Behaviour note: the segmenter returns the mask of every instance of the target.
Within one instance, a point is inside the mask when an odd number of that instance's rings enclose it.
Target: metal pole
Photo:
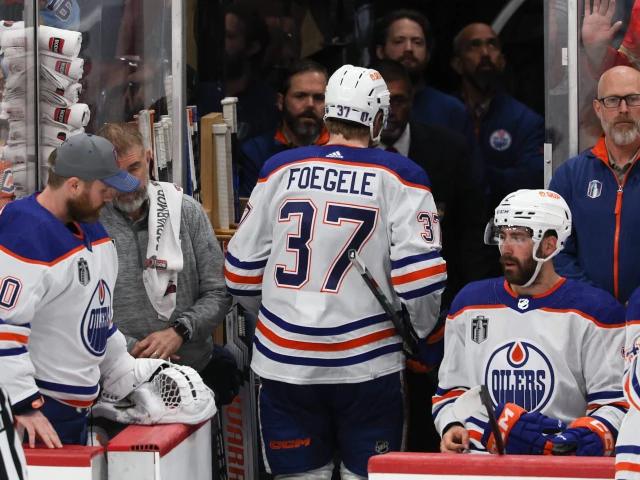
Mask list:
[[[33,47],[33,51],[29,53],[28,48],[25,49],[26,71],[25,69],[27,86],[26,84],[25,107],[32,101],[33,106],[32,110],[25,109],[26,114],[25,127],[27,131],[32,127],[34,132],[33,139],[34,145],[29,145],[27,140],[26,150],[27,158],[27,182],[29,195],[36,190],[44,188],[41,177],[41,169],[43,166],[40,158],[39,143],[39,75],[40,68],[38,43],[39,9],[39,5],[38,0],[24,0],[23,18],[25,22],[25,34],[31,31],[32,38],[29,39]],[[35,158],[29,159],[29,150],[32,146]],[[31,69],[30,62],[34,62]],[[25,138],[30,138],[26,134]],[[34,172],[30,171],[33,167]]]
[[[171,94],[172,108],[172,166],[173,182],[181,187],[186,187],[185,149],[186,143],[186,82],[186,43],[185,39],[186,31],[186,9],[184,0],[171,0],[171,21],[172,27],[171,31],[172,57],[171,61],[172,67],[172,90]]]
[[[578,4],[577,0],[568,0],[568,43],[567,47],[568,57],[568,136],[569,149],[568,156],[570,158],[578,154],[579,140],[578,136],[579,130],[578,119],[579,115],[578,90],[578,50],[579,46],[578,29]]]

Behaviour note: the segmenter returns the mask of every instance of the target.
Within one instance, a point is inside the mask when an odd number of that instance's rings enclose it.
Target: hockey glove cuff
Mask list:
[[[615,439],[613,434],[606,424],[595,417],[581,417],[571,423],[567,429],[551,438],[554,455],[570,454],[578,456],[612,456],[615,448]]]
[[[567,425],[560,421],[536,412],[530,413],[513,403],[498,404],[495,411],[499,429],[505,445],[506,454],[542,455],[551,453],[552,445],[546,435],[561,432]],[[490,424],[487,424],[481,442],[490,453],[498,453],[497,448]]]

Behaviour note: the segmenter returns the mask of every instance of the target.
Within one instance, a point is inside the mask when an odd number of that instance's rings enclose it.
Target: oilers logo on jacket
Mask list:
[[[433,413],[437,430],[442,433],[446,426],[457,421],[453,413],[453,402],[469,388],[483,384],[487,386],[494,406],[500,403],[514,403],[530,412],[539,412],[568,424],[580,417],[592,416],[602,421],[616,437],[628,405],[622,390],[623,359],[621,352],[625,339],[624,308],[606,292],[583,283],[562,278],[548,293],[531,297],[517,297],[503,277],[470,284],[461,291],[453,302],[445,329],[445,355],[439,371],[439,385],[433,400]],[[468,420],[467,425],[474,449],[483,450],[480,440],[483,432]]]
[[[13,202],[6,207],[0,217],[0,264],[2,268],[0,282],[0,355],[3,367],[0,371],[0,382],[7,387],[15,405],[37,398],[41,393],[75,407],[89,407],[99,392],[100,369],[127,355],[124,338],[112,323],[112,294],[118,267],[115,249],[101,224],[73,224],[72,231],[38,203],[34,195],[26,199]]]
[[[393,325],[348,259],[348,250],[355,248],[396,309],[404,303],[418,335],[423,338],[431,332],[438,318],[440,299],[446,280],[446,264],[440,256],[440,232],[438,215],[424,170],[403,156],[380,150],[334,145],[300,148],[278,154],[267,161],[236,233],[229,244],[225,272],[228,289],[247,307],[259,311],[252,366],[261,377],[296,384],[327,383],[357,383],[404,369],[401,340]]]

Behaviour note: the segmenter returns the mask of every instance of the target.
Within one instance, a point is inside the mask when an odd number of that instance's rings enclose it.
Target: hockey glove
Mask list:
[[[513,403],[498,404],[495,411],[499,429],[505,445],[506,454],[540,455],[551,453],[552,445],[546,435],[560,432],[566,428],[566,424],[560,421],[536,412],[530,413]],[[490,424],[486,425],[481,442],[490,453],[498,453],[497,448]]]
[[[553,453],[557,455],[569,454],[579,456],[612,456],[615,448],[615,440],[613,434],[603,422],[593,417],[581,417],[576,420],[564,431],[554,436],[550,439],[553,444]]]
[[[417,360],[407,359],[406,364],[408,369],[416,373],[428,373],[436,369],[441,362],[444,354],[444,334],[446,318],[449,309],[444,309],[441,313],[435,326],[430,334],[426,338],[419,341],[418,345]]]

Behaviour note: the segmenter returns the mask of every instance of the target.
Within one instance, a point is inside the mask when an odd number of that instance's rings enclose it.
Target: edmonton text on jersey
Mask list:
[[[347,170],[331,168],[327,168],[323,166],[310,166],[300,168],[294,167],[289,169],[289,174],[287,186],[287,190],[292,189],[304,190],[309,189],[321,190],[331,192],[369,196],[373,195],[378,174],[360,170]]]

